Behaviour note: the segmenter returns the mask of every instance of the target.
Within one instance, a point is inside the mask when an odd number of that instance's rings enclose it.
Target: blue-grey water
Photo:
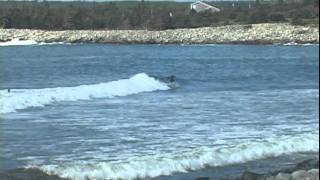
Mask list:
[[[265,158],[300,152],[319,152],[319,47],[315,45],[306,46],[260,45],[198,45],[190,46],[168,45],[111,45],[79,44],[77,45],[43,45],[0,47],[1,116],[0,123],[0,169],[23,167],[37,167],[46,172],[74,179],[114,179],[118,178],[127,179],[153,177],[202,169],[209,166],[213,167],[230,165]],[[177,78],[178,88],[172,88],[152,77],[165,77],[174,74]]]

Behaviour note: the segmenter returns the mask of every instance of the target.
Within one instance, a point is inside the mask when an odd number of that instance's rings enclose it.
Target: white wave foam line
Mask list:
[[[63,87],[40,89],[29,89],[13,90],[9,93],[5,90],[0,91],[1,105],[0,109],[0,113],[6,113],[15,112],[16,110],[29,108],[30,107],[42,107],[49,104],[56,102],[67,101],[88,100],[94,98],[108,98],[118,96],[123,96],[145,92],[149,92],[159,90],[168,90],[169,88],[167,85],[148,76],[147,74],[142,73],[134,76],[129,79],[124,79],[116,81],[106,83],[102,83],[93,85],[83,85],[75,87]]]
[[[308,43],[302,44],[294,42],[291,42],[283,44],[285,46],[317,46],[320,44],[316,44]]]
[[[13,40],[6,42],[0,42],[0,46],[18,46],[33,45],[37,45],[38,43],[37,41],[33,40],[25,40],[13,39]]]
[[[39,45],[43,45],[41,46],[46,45],[63,45],[61,44],[66,45],[71,45],[71,43],[59,42],[49,42],[51,43],[47,42],[49,43],[44,42],[40,42],[40,43],[37,44]]]
[[[19,46],[36,45],[60,45],[62,44],[69,45],[72,43],[56,42],[47,43],[43,42],[38,42],[34,40],[27,40],[13,39],[13,40],[6,42],[0,42],[0,46]]]
[[[38,168],[49,174],[54,174],[64,178],[68,178],[78,180],[83,180],[90,179],[94,180],[99,179],[129,179],[150,178],[162,175],[169,175],[178,172],[186,172],[190,170],[197,170],[209,166],[214,167],[246,162],[263,158],[281,156],[279,155],[301,152],[319,152],[319,135],[315,134],[305,134],[303,135],[293,137],[285,136],[263,140],[259,142],[254,142],[242,144],[232,147],[208,148],[202,148],[189,153],[182,153],[159,155],[158,156],[140,157],[129,159],[125,162],[110,163],[102,162],[94,164],[78,163],[59,165],[29,166],[28,168]]]

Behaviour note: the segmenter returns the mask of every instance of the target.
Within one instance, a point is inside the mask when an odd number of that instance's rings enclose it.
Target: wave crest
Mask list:
[[[23,40],[17,39],[13,39],[10,41],[4,42],[0,42],[0,47],[3,46],[3,47],[10,46],[20,46],[37,45],[52,45],[65,44],[69,44],[71,43],[57,42],[53,42],[49,43],[43,42],[38,42],[34,40]]]
[[[11,41],[5,42],[0,42],[0,46],[18,46],[33,45],[37,45],[38,43],[37,41],[31,40],[26,40],[12,39]]]
[[[0,90],[0,95],[2,103],[0,109],[0,113],[6,113],[15,112],[16,110],[29,108],[30,107],[42,107],[49,104],[56,102],[67,101],[88,100],[94,98],[109,98],[117,96],[123,96],[145,92],[150,92],[158,90],[168,90],[169,88],[166,84],[156,80],[144,73],[135,75],[128,79],[124,79],[116,81],[109,82],[92,85],[84,85],[73,87],[59,87],[55,88],[35,89],[27,89],[13,90],[9,93],[5,90]]]

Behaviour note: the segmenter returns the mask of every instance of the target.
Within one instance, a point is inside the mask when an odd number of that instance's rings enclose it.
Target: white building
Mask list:
[[[197,1],[197,2],[191,4],[191,10],[193,10],[197,12],[197,13],[205,11],[209,11],[214,13],[222,11],[220,9],[210,5],[201,1]]]

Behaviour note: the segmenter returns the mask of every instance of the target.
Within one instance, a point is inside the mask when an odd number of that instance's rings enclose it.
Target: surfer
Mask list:
[[[170,76],[169,77],[169,82],[172,83],[176,81],[176,76],[172,75]]]
[[[7,91],[9,94],[11,92],[10,88],[8,88]]]
[[[151,76],[151,77],[155,78],[155,79],[160,81],[163,82],[168,83],[172,83],[176,82],[176,76],[172,75],[165,77]]]
[[[154,78],[155,78],[155,79],[167,84],[171,89],[175,89],[179,87],[179,85],[176,81],[176,77],[175,75],[171,75],[166,77],[150,76]]]

